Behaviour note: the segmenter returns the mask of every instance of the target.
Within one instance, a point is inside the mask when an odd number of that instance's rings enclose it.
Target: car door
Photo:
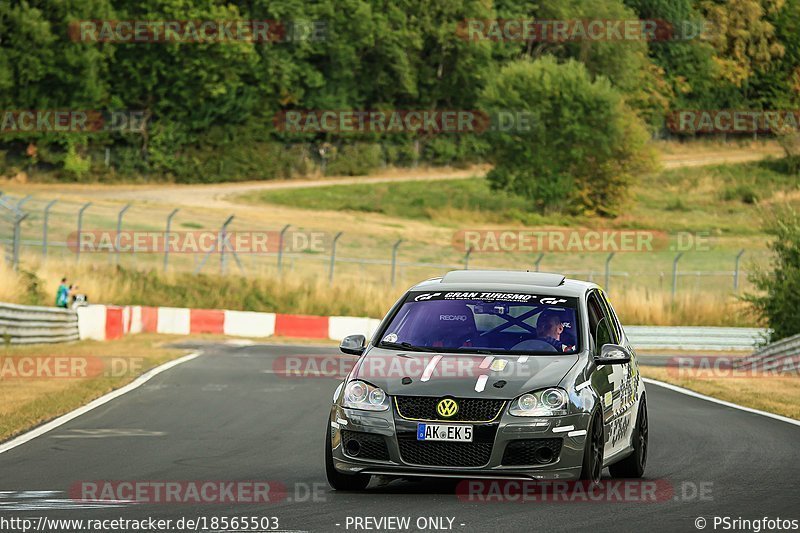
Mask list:
[[[636,421],[638,410],[638,400],[641,395],[641,382],[636,354],[626,337],[615,311],[603,291],[598,291],[600,299],[605,306],[610,320],[618,337],[617,343],[626,347],[631,354],[631,363],[619,366],[624,367],[624,373],[621,377],[622,379],[619,385],[619,405],[617,409],[621,414],[613,425],[610,440],[615,444],[619,444],[618,448],[623,448],[630,442]]]
[[[631,364],[614,364],[596,367],[592,377],[592,383],[600,397],[602,407],[605,432],[605,456],[609,457],[619,452],[629,445],[633,422],[631,415],[632,409],[631,398],[635,396],[634,382]],[[594,356],[599,356],[602,346],[609,343],[620,344],[626,342],[616,317],[602,294],[599,290],[593,290],[587,296],[587,310],[589,314],[590,333],[593,337]]]

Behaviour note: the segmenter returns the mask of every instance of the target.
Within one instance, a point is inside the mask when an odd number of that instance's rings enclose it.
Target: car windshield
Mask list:
[[[519,293],[488,292],[411,292],[382,334],[380,346],[386,348],[424,351],[451,352],[557,354],[575,354],[579,349],[579,332],[576,318],[577,298]]]

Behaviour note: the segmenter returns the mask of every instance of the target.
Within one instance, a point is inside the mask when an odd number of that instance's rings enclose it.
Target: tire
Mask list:
[[[584,449],[584,456],[580,479],[588,481],[593,484],[599,484],[602,476],[604,447],[604,433],[602,420],[600,414],[596,412],[591,421],[587,433],[587,437]]]
[[[646,465],[648,445],[648,418],[645,398],[643,398],[640,405],[635,429],[632,436],[633,446],[633,452],[626,458],[610,466],[609,471],[613,478],[641,478],[644,474]]]
[[[326,427],[325,448],[325,458],[326,474],[328,483],[334,490],[343,491],[361,491],[365,489],[371,480],[371,475],[358,474],[350,475],[341,473],[336,470],[333,463],[330,421]]]

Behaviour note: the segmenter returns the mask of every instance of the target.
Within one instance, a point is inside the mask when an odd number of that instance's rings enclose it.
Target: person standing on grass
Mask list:
[[[69,293],[69,289],[67,285],[67,278],[63,277],[57,290],[56,299],[56,307],[66,308],[68,307]]]

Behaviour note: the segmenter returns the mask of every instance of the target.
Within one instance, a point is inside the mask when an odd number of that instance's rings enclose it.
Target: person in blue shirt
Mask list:
[[[68,307],[69,293],[69,289],[67,285],[67,277],[61,279],[61,283],[57,289],[56,300],[56,307],[66,308]]]

